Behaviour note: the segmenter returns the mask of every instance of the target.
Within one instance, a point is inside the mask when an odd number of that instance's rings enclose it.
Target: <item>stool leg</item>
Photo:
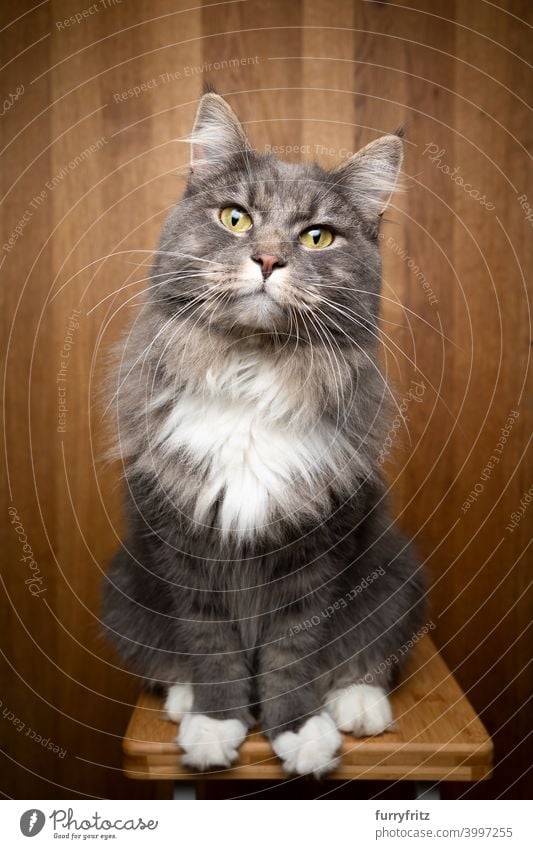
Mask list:
[[[174,785],[174,793],[173,798],[176,800],[194,800],[197,798],[196,793],[196,782],[192,781],[177,781]]]
[[[438,782],[433,782],[415,781],[415,798],[419,800],[440,800],[440,790]]]

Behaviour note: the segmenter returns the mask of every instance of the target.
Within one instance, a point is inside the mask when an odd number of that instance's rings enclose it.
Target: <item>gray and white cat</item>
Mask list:
[[[199,770],[231,765],[249,728],[258,721],[288,773],[322,775],[335,766],[342,731],[364,736],[382,733],[393,722],[387,694],[395,683],[398,657],[421,623],[425,590],[420,570],[407,541],[390,521],[378,460],[390,392],[376,362],[381,269],[378,238],[380,218],[396,185],[402,157],[402,140],[397,134],[381,137],[331,172],[318,166],[289,164],[253,151],[235,114],[221,97],[209,90],[201,99],[191,140],[191,171],[184,197],[172,211],[164,227],[145,304],[123,345],[114,398],[128,493],[128,532],[105,583],[104,626],[126,660],[150,686],[165,687],[167,716],[180,723],[178,739],[184,762]]]

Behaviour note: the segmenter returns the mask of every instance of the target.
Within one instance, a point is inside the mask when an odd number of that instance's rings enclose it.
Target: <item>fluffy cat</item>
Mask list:
[[[395,682],[399,664],[391,662],[422,623],[424,590],[420,568],[407,541],[390,521],[378,460],[390,392],[376,362],[381,268],[378,237],[380,218],[394,189],[402,160],[402,139],[395,134],[378,139],[331,172],[317,165],[288,164],[252,149],[235,114],[221,97],[210,91],[201,98],[191,139],[191,171],[184,196],[170,214],[164,227],[148,293],[137,321],[124,341],[113,402],[117,410],[119,453],[123,457],[128,496],[128,531],[105,584],[104,623],[123,657],[151,687],[165,687],[167,714],[180,724],[178,739],[184,762],[199,770],[231,765],[248,730],[258,720],[287,772],[320,776],[335,766],[342,731],[364,736],[383,732],[393,722],[387,694]]]

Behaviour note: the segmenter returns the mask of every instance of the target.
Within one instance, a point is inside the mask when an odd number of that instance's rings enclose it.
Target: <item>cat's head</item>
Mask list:
[[[279,339],[313,339],[315,343],[350,345],[367,350],[375,344],[381,270],[378,235],[381,217],[396,186],[402,159],[402,141],[398,135],[387,135],[376,140],[333,170],[325,170],[317,164],[290,164],[253,150],[237,117],[223,98],[211,91],[201,98],[191,138],[191,171],[186,191],[166,222],[157,259],[152,294],[176,318],[180,316],[225,333],[271,335]]]

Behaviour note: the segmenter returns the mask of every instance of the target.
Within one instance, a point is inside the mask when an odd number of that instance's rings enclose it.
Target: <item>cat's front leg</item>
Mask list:
[[[170,716],[173,707],[176,712],[176,719],[181,718],[177,741],[184,754],[182,758],[183,763],[199,770],[230,766],[238,757],[238,751],[253,720],[250,710],[251,686],[250,672],[245,653],[229,624],[218,622],[192,624],[188,641],[191,647],[191,684],[168,689],[167,710]]]
[[[191,683],[177,683],[169,686],[164,706],[165,713],[170,720],[174,722],[180,722],[188,712],[192,709],[193,701],[193,691]]]
[[[261,703],[261,717],[263,729],[271,741],[273,749],[280,759],[286,772],[300,775],[311,774],[320,777],[335,768],[338,762],[337,754],[342,739],[330,714],[323,707],[323,693],[317,657],[308,658],[308,640],[293,637],[263,647],[260,654],[260,673],[258,677],[258,686]]]

